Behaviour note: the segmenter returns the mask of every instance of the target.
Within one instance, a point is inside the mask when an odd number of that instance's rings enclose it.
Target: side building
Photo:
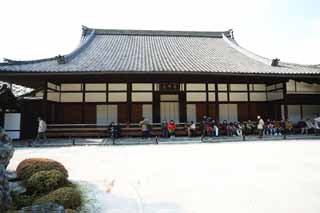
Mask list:
[[[284,119],[296,122],[302,119],[313,118],[320,110],[320,65],[302,65],[282,62],[276,59],[271,60],[257,55],[239,46],[234,38],[232,30],[219,32],[166,31],[120,30],[94,29],[83,27],[81,41],[78,48],[69,54],[43,59],[27,61],[18,61],[6,59],[4,63],[0,64],[0,80],[25,86],[35,89],[34,94],[37,99],[37,107],[28,106],[23,109],[25,114],[29,114],[33,119],[40,114],[51,124],[89,124],[104,125],[112,121],[117,121],[121,123],[137,123],[142,117],[146,117],[158,124],[162,119],[173,120],[177,122],[199,121],[204,114],[220,121],[226,120],[229,122],[236,121],[255,120],[257,115],[276,120]]]

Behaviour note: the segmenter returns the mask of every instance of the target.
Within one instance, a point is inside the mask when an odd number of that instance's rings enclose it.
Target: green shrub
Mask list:
[[[11,194],[12,200],[12,204],[14,209],[21,209],[22,207],[31,206],[35,199],[35,196],[33,195],[21,195],[13,193]]]
[[[65,209],[75,209],[81,205],[81,195],[79,191],[76,188],[72,187],[62,187],[64,188],[60,188],[38,199],[33,203],[36,204],[42,204],[50,202],[56,203],[60,205],[63,205]]]
[[[76,213],[76,211],[71,209],[67,209],[66,208],[65,213]]]
[[[67,185],[68,181],[64,174],[57,170],[53,170],[49,171],[40,171],[31,176],[26,182],[25,180],[25,185],[29,194],[36,194],[47,193],[59,188]]]
[[[54,169],[59,171],[63,174],[64,174],[66,178],[68,177],[68,173],[64,166],[60,163],[56,161],[48,159],[42,158],[31,158],[29,159],[23,160],[18,166],[16,170],[18,178],[25,180],[29,178],[34,174],[40,171],[47,171],[52,170]]]

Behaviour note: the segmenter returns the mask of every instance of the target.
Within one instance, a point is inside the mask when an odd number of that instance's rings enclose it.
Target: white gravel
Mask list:
[[[80,182],[88,193],[88,202],[85,207],[89,212],[124,213],[209,213],[213,212],[226,213],[299,213],[303,212],[314,213],[320,212],[320,139],[311,141],[294,141],[218,143],[212,144],[162,145],[121,146],[98,146],[51,148],[23,148],[17,149],[8,169],[15,169],[18,163],[26,158],[35,157],[44,157],[54,159],[64,164],[68,170],[72,180]],[[110,193],[105,192],[113,179],[114,185]]]

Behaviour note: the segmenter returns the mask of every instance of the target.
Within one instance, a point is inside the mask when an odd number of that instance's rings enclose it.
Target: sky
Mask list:
[[[320,64],[320,0],[230,0],[226,1],[220,0],[163,0],[159,1],[147,0],[66,0],[45,1],[41,0],[0,0],[0,59],[5,58],[20,60],[36,59],[50,57],[71,52],[79,44],[81,33],[81,24],[93,28],[119,29],[177,30],[200,31],[212,31],[233,29],[236,41],[243,47],[259,55],[270,58],[279,58],[283,61],[306,64]]]

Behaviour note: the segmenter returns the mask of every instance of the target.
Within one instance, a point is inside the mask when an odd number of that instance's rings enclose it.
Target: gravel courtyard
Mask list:
[[[81,183],[88,192],[88,202],[86,207],[90,212],[123,213],[208,213],[212,212],[227,213],[265,213],[299,213],[303,212],[314,213],[320,212],[320,140],[309,141],[237,142],[206,144],[117,146],[88,146],[53,148],[17,148],[8,169],[15,169],[18,163],[26,158],[35,157],[44,157],[54,159],[64,164],[69,171],[71,180]],[[105,192],[110,189],[110,193]]]

